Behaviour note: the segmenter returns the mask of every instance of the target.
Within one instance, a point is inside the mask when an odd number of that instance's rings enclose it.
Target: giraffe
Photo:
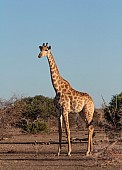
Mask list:
[[[43,43],[43,45],[38,47],[40,48],[40,52],[38,56],[38,58],[43,58],[41,57],[45,56],[47,57],[50,69],[50,73],[52,82],[56,95],[54,99],[54,103],[56,107],[57,114],[58,114],[59,137],[58,156],[59,156],[61,151],[62,131],[62,120],[64,120],[68,144],[68,156],[71,156],[71,149],[70,134],[70,130],[68,116],[69,112],[78,113],[83,116],[87,126],[88,126],[88,138],[87,151],[86,156],[90,155],[93,150],[92,135],[93,137],[94,127],[92,123],[92,122],[94,111],[94,103],[92,99],[89,95],[89,94],[77,91],[71,87],[70,83],[61,77],[58,68],[56,64],[53,56],[51,52],[51,46],[48,46],[48,43]]]

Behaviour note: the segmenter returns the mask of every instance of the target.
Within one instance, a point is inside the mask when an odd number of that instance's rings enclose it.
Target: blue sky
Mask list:
[[[29,96],[42,95],[54,98],[55,94],[51,83],[48,63],[46,58],[39,59],[37,58],[39,51],[38,46],[47,41],[52,47],[52,52],[60,72],[63,77],[70,82],[73,88],[80,91],[88,92],[93,98],[96,107],[101,107],[102,103],[101,94],[108,103],[112,96],[121,92],[122,90],[122,75],[121,77],[122,69],[122,0],[60,0],[62,1],[55,0],[5,0],[0,2],[0,77],[0,98],[8,99],[15,94],[21,96]]]

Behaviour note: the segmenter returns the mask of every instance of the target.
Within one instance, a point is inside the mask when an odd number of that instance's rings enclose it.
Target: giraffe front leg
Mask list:
[[[92,154],[91,153],[93,150],[93,144],[92,140],[94,129],[93,125],[89,125],[88,130],[88,142],[87,151],[86,155],[88,156]]]
[[[58,128],[59,134],[59,140],[58,153],[58,157],[60,155],[61,149],[62,135],[62,114],[59,114],[58,117],[58,124],[59,128],[58,126],[59,130]]]
[[[71,148],[70,135],[70,131],[69,124],[68,113],[67,112],[63,114],[64,121],[65,125],[66,132],[68,144],[68,154],[66,155],[71,156]]]

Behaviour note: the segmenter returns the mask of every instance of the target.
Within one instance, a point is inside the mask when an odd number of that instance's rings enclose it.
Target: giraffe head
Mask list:
[[[38,56],[38,58],[42,58],[43,56],[47,56],[47,58],[50,53],[51,46],[48,46],[48,43],[45,44],[44,42],[42,46],[39,46],[40,52]]]

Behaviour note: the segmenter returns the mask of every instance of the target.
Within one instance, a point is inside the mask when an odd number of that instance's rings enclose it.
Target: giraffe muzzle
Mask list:
[[[40,54],[39,53],[38,58],[41,58]]]

